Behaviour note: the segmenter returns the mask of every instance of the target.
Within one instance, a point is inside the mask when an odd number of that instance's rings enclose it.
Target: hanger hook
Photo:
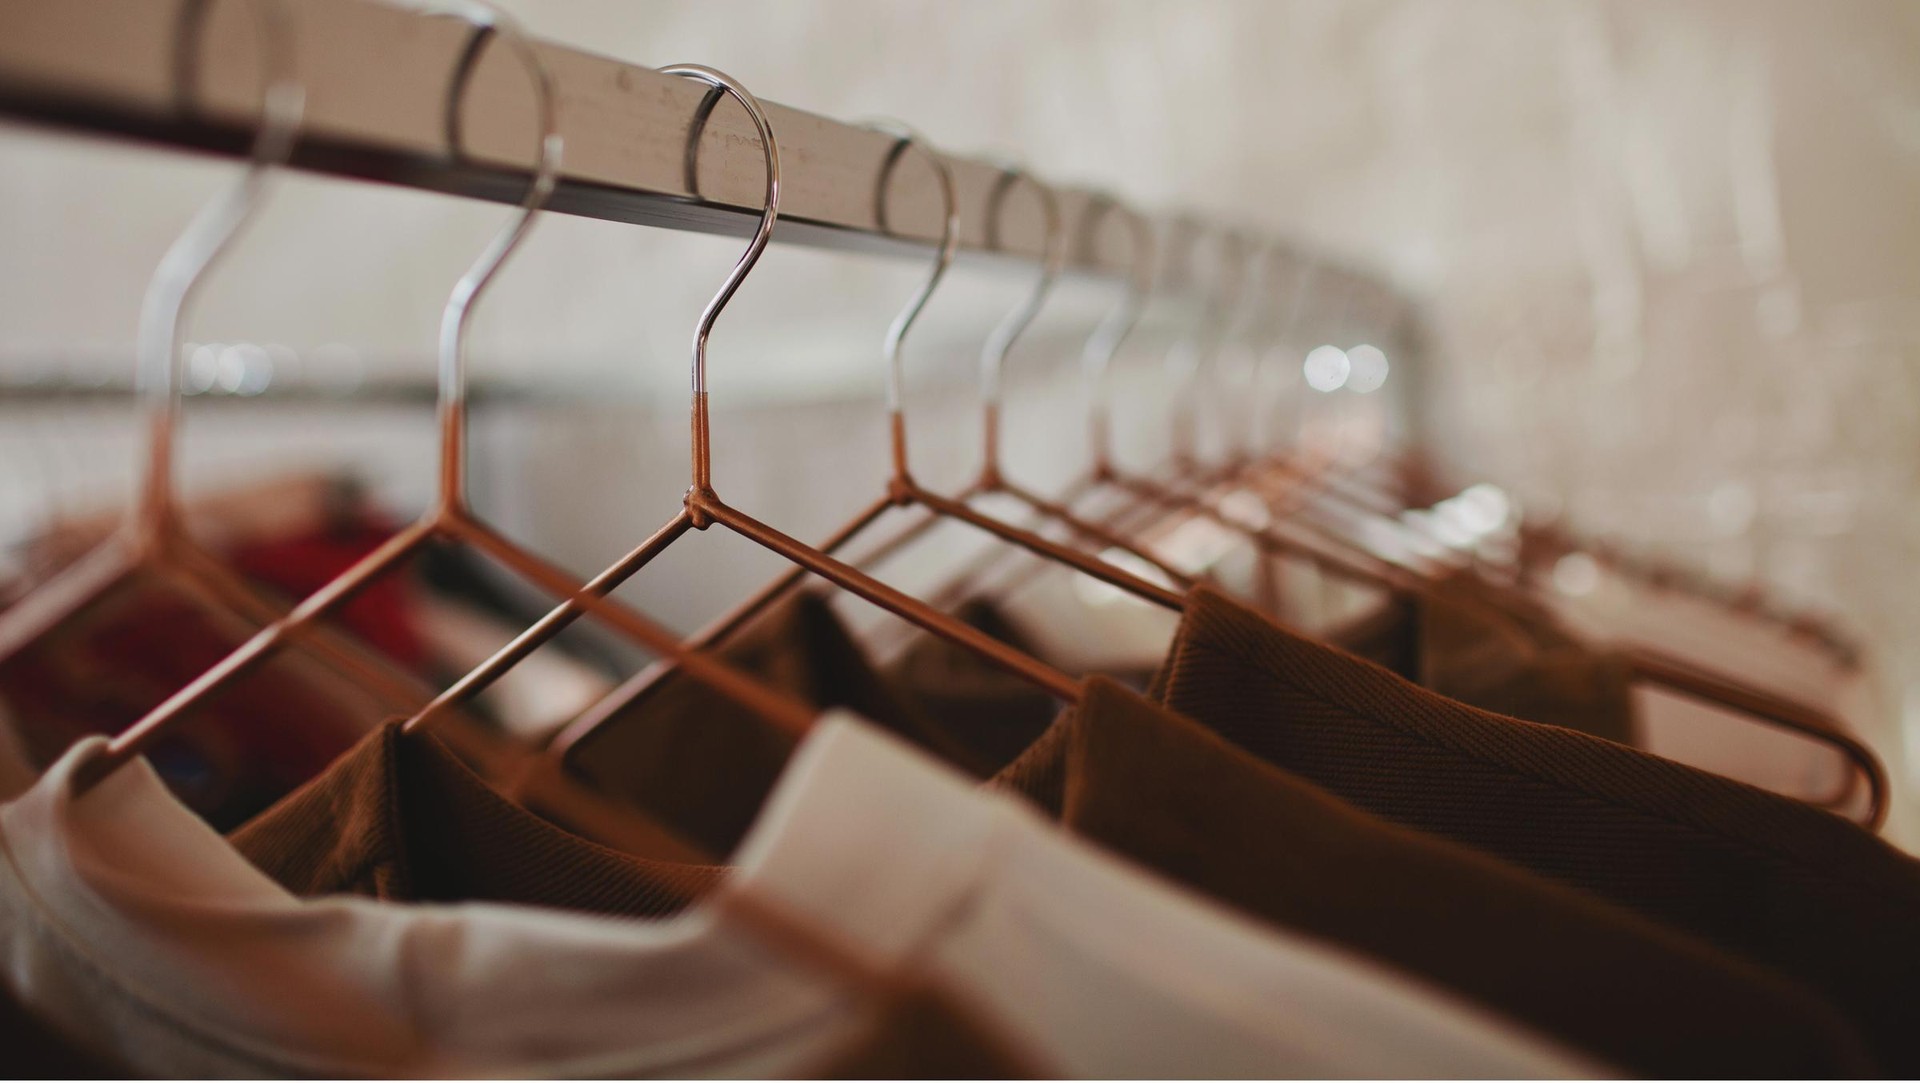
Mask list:
[[[959,229],[958,205],[951,163],[914,130],[896,121],[875,121],[866,127],[895,138],[885,159],[875,194],[876,221],[882,235],[891,235],[887,211],[887,194],[895,170],[909,149],[918,148],[928,157],[934,168],[943,203],[942,235],[929,277],[894,318],[883,343],[886,368],[886,404],[892,431],[895,478],[907,478],[908,464],[904,421],[902,348],[904,339],[950,268],[957,249]]]
[[[1204,384],[1212,375],[1213,363],[1227,339],[1229,322],[1235,315],[1245,287],[1244,258],[1247,242],[1235,231],[1225,227],[1212,227],[1185,215],[1175,221],[1175,229],[1186,232],[1188,239],[1184,250],[1189,258],[1201,239],[1211,233],[1217,238],[1221,258],[1213,273],[1201,280],[1204,299],[1189,333],[1177,339],[1169,349],[1165,364],[1177,383],[1173,427],[1173,443],[1175,460],[1190,465],[1198,461],[1198,412]]]
[[[457,160],[464,155],[460,116],[467,89],[487,46],[497,35],[513,52],[533,84],[539,136],[535,169],[516,214],[503,226],[454,286],[443,310],[439,336],[438,393],[442,440],[440,501],[449,508],[463,508],[466,497],[467,338],[474,306],[508,258],[521,246],[557,184],[563,149],[550,71],[517,20],[487,0],[438,0],[429,10],[470,22],[474,30],[454,67],[445,104],[444,125],[448,154]]]
[[[721,71],[699,64],[679,64],[658,69],[661,73],[686,77],[708,84],[712,91],[691,131],[687,165],[690,182],[694,179],[699,137],[709,108],[722,95],[731,97],[746,110],[755,127],[763,149],[766,175],[763,212],[749,245],[700,315],[693,339],[691,377],[693,400],[692,455],[692,489],[704,493],[711,493],[711,454],[707,378],[707,344],[713,325],[768,246],[778,215],[781,171],[778,146],[771,125],[761,104],[745,87]],[[696,514],[696,525],[705,525]]]
[[[273,172],[292,156],[304,115],[305,92],[296,70],[291,20],[285,0],[257,0],[252,4],[264,59],[260,118],[243,174],[200,209],[162,257],[143,296],[136,339],[136,390],[146,404],[150,433],[146,471],[136,513],[137,521],[150,530],[172,514],[174,438],[182,408],[180,357],[181,330],[188,305],[207,272],[228,249],[261,206]],[[196,89],[201,68],[202,37],[211,0],[191,0],[181,7],[174,50],[172,79],[176,111],[189,118],[197,114]]]
[[[1270,285],[1270,270],[1278,251],[1278,243],[1268,239],[1241,237],[1239,241],[1243,257],[1231,308],[1222,324],[1220,353],[1229,345],[1245,343],[1249,329],[1255,326],[1261,306]],[[1236,451],[1230,434],[1224,432],[1230,463],[1250,459],[1256,450],[1253,446],[1259,365],[1259,353],[1255,350],[1244,366],[1245,387],[1243,397],[1230,393],[1239,389],[1229,387],[1228,400],[1244,398],[1242,448]]]
[[[1097,477],[1109,476],[1112,469],[1111,407],[1110,368],[1118,350],[1137,325],[1152,294],[1156,253],[1152,226],[1145,216],[1106,193],[1094,194],[1083,217],[1080,243],[1082,252],[1091,255],[1099,227],[1110,212],[1123,216],[1130,235],[1132,264],[1120,298],[1091,333],[1081,349],[1081,363],[1089,404],[1089,420],[1094,472]]]
[[[1271,258],[1277,262],[1297,257],[1297,270],[1294,281],[1288,291],[1285,312],[1257,361],[1256,374],[1273,366],[1267,355],[1290,345],[1307,309],[1307,303],[1317,289],[1322,263],[1310,254],[1297,255],[1277,242],[1270,249]],[[1250,427],[1249,440],[1254,454],[1274,450],[1279,438],[1269,427],[1275,428],[1272,416],[1280,411],[1280,403],[1271,400],[1280,393],[1275,391],[1248,396],[1255,403],[1253,423]],[[1301,423],[1301,397],[1295,394],[1292,439],[1297,444]],[[1260,384],[1271,384],[1273,380],[1260,380]]]
[[[1066,238],[1057,192],[1018,164],[1004,165],[987,202],[986,244],[989,251],[1001,251],[1000,220],[1007,195],[1022,181],[1032,186],[1041,199],[1044,227],[1041,272],[1032,290],[994,329],[983,346],[979,364],[984,426],[983,486],[992,488],[999,479],[999,421],[1005,365],[1012,346],[1040,312],[1066,260]]]

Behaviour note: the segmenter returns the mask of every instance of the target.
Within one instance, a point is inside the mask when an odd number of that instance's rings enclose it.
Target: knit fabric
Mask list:
[[[1371,664],[1291,634],[1210,589],[1195,591],[1160,683],[1166,704],[1271,764],[1287,769],[1377,816],[1484,851],[1684,930],[1791,977],[1829,998],[1862,1031],[1881,1069],[1903,1076],[1920,1070],[1920,1049],[1910,1035],[1920,1005],[1920,921],[1920,864],[1837,815],[1573,730],[1497,716],[1425,690]]]
[[[434,737],[404,735],[395,721],[371,735],[332,768],[228,837],[250,862],[297,896],[353,894],[391,901],[495,901],[625,916],[661,916],[678,911],[719,882],[726,870],[719,866],[651,861],[622,854],[567,833],[501,797]]]
[[[1492,598],[1475,577],[1462,575],[1441,582],[1430,596],[1397,599],[1329,636],[1329,641],[1444,696],[1497,713],[1576,730],[1623,743],[1635,743],[1630,668],[1618,654],[1581,643],[1547,611],[1510,597]]]
[[[1257,759],[1197,725],[1107,681],[1095,679],[1080,707],[1070,710],[998,780],[1057,815],[1067,828],[1160,873],[1266,920],[1386,962],[1631,1071],[1650,1077],[1856,1075],[1872,1071],[1859,1038],[1828,1005],[1795,985],[1646,919],[1459,845],[1385,822],[1289,772]]]
[[[795,746],[790,735],[685,674],[675,674],[569,749],[567,765],[599,792],[629,802],[711,855],[729,854],[747,830]],[[966,761],[967,752],[943,739],[943,731],[898,694],[874,668],[825,598],[805,592],[774,608],[726,644],[719,653],[738,668],[818,708],[845,707],[949,761]]]

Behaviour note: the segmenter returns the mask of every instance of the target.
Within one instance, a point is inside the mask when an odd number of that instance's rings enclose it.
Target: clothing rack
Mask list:
[[[484,50],[458,118],[464,151],[452,156],[446,140],[449,79],[473,33],[463,21],[369,0],[298,4],[291,36],[296,70],[308,96],[296,168],[500,202],[518,201],[532,163],[533,97],[527,78],[505,49]],[[259,103],[261,35],[245,4],[213,3],[203,22],[191,95],[176,88],[183,0],[0,0],[0,117],[230,155],[245,153]],[[544,41],[537,48],[552,74],[565,146],[564,169],[549,210],[612,221],[736,236],[750,235],[762,208],[763,156],[745,111],[729,99],[713,105],[703,84]],[[768,102],[784,169],[777,241],[927,259],[940,238],[942,209],[934,171],[917,162],[886,170],[896,136]],[[1047,235],[1038,200],[1005,191],[1004,166],[980,159],[952,158],[961,223],[959,258],[1038,263]],[[1069,274],[1124,279],[1135,267],[1124,222],[1110,213],[1088,230],[1103,197],[1089,189],[1058,187]],[[1408,306],[1380,279],[1308,253],[1275,249],[1276,257],[1313,265],[1316,290],[1336,290],[1350,312],[1367,314],[1368,333],[1383,341],[1400,330]],[[1182,294],[1213,276],[1166,261],[1156,292]],[[1162,235],[1191,219],[1155,223]]]

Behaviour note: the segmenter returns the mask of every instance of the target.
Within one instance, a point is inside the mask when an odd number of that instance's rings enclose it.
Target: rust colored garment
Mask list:
[[[1257,614],[1205,588],[1195,591],[1159,685],[1166,704],[1269,763],[1285,768],[1384,819],[1471,846],[1691,933],[1821,993],[1860,1029],[1881,1068],[1901,1076],[1920,1071],[1920,1046],[1911,1035],[1920,1008],[1920,864],[1843,819],[1779,796],[1581,733],[1492,714],[1437,695],[1369,663],[1290,634]]]
[[[1383,821],[1107,680],[1095,679],[1082,706],[1068,711],[997,782],[1037,802],[1070,830],[1190,887],[1274,923],[1381,960],[1632,1072],[1654,1077],[1856,1075],[1872,1071],[1858,1038],[1825,1003],[1789,982],[1648,920],[1457,844]]]
[[[730,853],[747,830],[794,748],[794,740],[732,701],[684,675],[674,675],[575,745],[568,753],[567,766],[599,792],[631,803],[712,856]],[[804,592],[766,614],[728,643],[720,653],[736,667],[819,708],[845,707],[949,761],[966,762],[970,754],[944,737],[942,730],[905,699],[876,671],[824,597]]]
[[[1432,691],[1488,711],[1580,731],[1625,744],[1635,743],[1630,668],[1618,654],[1584,645],[1547,612],[1516,599],[1494,599],[1469,576],[1457,576],[1438,585],[1431,597],[1397,599],[1328,637],[1333,644],[1387,668]]]

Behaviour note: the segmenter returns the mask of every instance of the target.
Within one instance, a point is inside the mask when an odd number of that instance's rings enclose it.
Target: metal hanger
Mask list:
[[[999,323],[983,345],[980,363],[982,398],[982,471],[975,481],[953,500],[964,504],[984,495],[1004,494],[1085,541],[1131,558],[1164,577],[1178,589],[1140,590],[1141,577],[1115,584],[1148,601],[1175,610],[1185,604],[1179,593],[1192,588],[1195,578],[1103,524],[1079,516],[1062,501],[1050,500],[1007,480],[1003,467],[999,438],[1006,361],[1012,346],[1041,310],[1063,265],[1067,247],[1056,193],[1018,166],[1005,166],[988,200],[988,248],[997,250],[1000,215],[1007,194],[1023,180],[1033,187],[1040,197],[1046,226],[1041,274],[1030,294]],[[856,563],[869,567],[889,558],[938,524],[947,513],[937,508],[866,551]],[[1088,563],[1099,559],[1079,554],[1067,564],[1113,583]],[[1023,542],[1022,546],[1043,557],[1058,557],[1058,548],[1043,550]],[[995,549],[988,556],[1007,556],[1011,550]]]
[[[587,610],[649,651],[681,655],[691,674],[773,723],[794,733],[805,732],[816,711],[771,691],[723,663],[683,651],[675,635],[625,606],[596,596],[563,571],[510,540],[475,515],[467,499],[466,344],[474,306],[507,258],[520,246],[556,184],[563,150],[548,71],[530,40],[510,17],[483,0],[449,0],[442,9],[469,21],[475,29],[458,62],[450,88],[446,116],[450,153],[460,154],[458,117],[465,89],[487,44],[497,36],[511,48],[535,85],[540,132],[537,166],[517,211],[457,283],[443,312],[439,338],[439,421],[441,453],[438,496],[422,517],[296,606],[110,742],[102,755],[90,762],[89,782],[105,776],[147,749],[182,712],[250,670],[309,631],[315,622],[419,549],[433,542],[462,543],[478,549],[549,593]],[[439,711],[472,690],[463,682],[405,723],[409,733],[426,725]]]
[[[1010,313],[989,339],[982,353],[983,416],[983,469],[969,495],[1004,494],[1087,539],[1148,563],[1183,590],[1192,587],[1195,578],[1111,529],[1078,516],[1062,501],[1048,500],[1009,480],[1002,465],[999,437],[1005,366],[1011,346],[1037,315],[1057,276],[1066,246],[1055,239],[1062,237],[1057,197],[1051,188],[1016,167],[1004,169],[989,216],[989,247],[997,247],[998,209],[1002,196],[1020,180],[1025,180],[1040,192],[1047,221],[1048,247],[1059,252],[1045,260],[1041,277],[1028,301]]]
[[[1141,557],[1167,574],[1183,590],[1191,586],[1191,579],[1134,547],[1122,537],[1007,483],[999,466],[998,429],[1001,378],[1010,348],[1039,311],[1065,259],[1056,195],[1016,166],[1005,167],[989,200],[988,248],[997,248],[998,218],[1006,193],[1024,178],[1041,194],[1047,223],[1041,275],[1034,291],[994,329],[982,351],[984,469],[979,480],[949,503],[961,505],[979,495],[1002,491],[1087,539]],[[903,344],[908,333],[950,267],[958,236],[958,213],[950,166],[915,133],[896,124],[873,125],[895,136],[876,188],[876,218],[882,232],[889,232],[885,199],[894,170],[908,151],[919,147],[934,164],[944,202],[942,238],[930,276],[891,323],[882,349],[886,365],[885,403],[889,418],[893,473],[887,492],[818,545],[822,552],[834,554],[903,501],[926,506],[928,494],[913,481],[909,471],[903,400]],[[657,662],[638,673],[576,719],[553,743],[562,750],[645,700],[676,667],[670,659]],[[724,642],[805,578],[808,569],[796,566],[699,631],[689,642],[704,649]],[[943,508],[934,508],[866,553],[854,564],[865,568],[897,552],[949,516]],[[1038,559],[1055,556],[1052,542],[1040,549],[1010,537]],[[1001,530],[970,517],[965,521],[1005,537]],[[1156,591],[1148,599],[1167,604]],[[1089,570],[1076,561],[1075,570]]]
[[[1794,733],[1829,747],[1854,767],[1843,790],[1815,803],[1838,809],[1852,802],[1858,783],[1865,781],[1868,803],[1858,819],[1871,830],[1885,822],[1888,784],[1884,768],[1872,750],[1849,734],[1845,726],[1828,712],[1650,647],[1616,648],[1633,682],[1726,709],[1760,724]],[[1473,575],[1487,594],[1487,600],[1449,598],[1449,603],[1470,606],[1503,623],[1507,621],[1501,601],[1533,605],[1533,599],[1524,587],[1487,578],[1477,562],[1418,561],[1366,547],[1322,564],[1323,568],[1346,580],[1376,587],[1401,598],[1438,599],[1442,580],[1461,574]],[[1357,545],[1339,525],[1280,515],[1274,520],[1298,523],[1328,543],[1345,546]],[[1315,475],[1296,473],[1284,492],[1290,499],[1289,511],[1299,506],[1302,480],[1310,482]],[[1372,511],[1372,520],[1409,533],[1419,529],[1398,516]],[[1261,531],[1259,536],[1271,537],[1271,529]]]
[[[112,591],[148,576],[165,583],[208,607],[258,628],[282,615],[285,608],[248,583],[188,532],[179,500],[173,459],[183,402],[178,349],[186,310],[206,275],[239,236],[262,205],[272,175],[291,157],[304,113],[304,89],[294,73],[288,14],[281,0],[263,0],[253,5],[264,57],[261,118],[245,170],[231,185],[203,206],[165,253],[144,294],[137,335],[136,377],[148,427],[141,483],[125,522],[116,533],[33,590],[0,616],[0,662],[8,659]],[[317,655],[393,707],[414,702],[420,690],[409,678],[344,636],[330,632],[313,643]],[[173,74],[175,100],[183,113],[193,114],[204,24],[210,3],[196,0],[181,7]]]
[[[1279,531],[1282,518],[1268,515],[1265,522],[1248,523],[1225,506],[1197,456],[1197,396],[1203,393],[1215,354],[1243,312],[1260,301],[1260,295],[1248,289],[1247,265],[1259,252],[1238,236],[1226,233],[1222,251],[1225,259],[1185,336],[1169,350],[1168,365],[1179,369],[1184,358],[1191,358],[1176,405],[1170,476],[1156,477],[1121,469],[1113,453],[1105,377],[1113,356],[1136,322],[1149,294],[1153,251],[1144,244],[1136,244],[1136,275],[1109,318],[1088,342],[1082,354],[1091,379],[1097,380],[1090,430],[1094,443],[1090,472],[1068,490],[1067,503],[1081,501],[1103,490],[1117,493],[1129,502],[1093,521],[1134,536],[1189,518],[1205,519],[1252,542],[1265,558],[1292,555],[1334,574],[1350,577],[1387,573],[1373,563],[1358,564],[1337,550]],[[1185,235],[1189,253],[1202,237],[1202,228],[1189,220],[1175,223]],[[1136,219],[1133,226],[1135,238],[1145,236],[1145,226]]]
[[[956,642],[1062,698],[1077,702],[1081,689],[1080,681],[936,610],[924,603],[724,503],[713,489],[707,370],[707,344],[713,325],[769,243],[778,214],[781,175],[778,146],[766,114],[752,94],[728,75],[701,65],[675,65],[658,70],[703,82],[710,88],[688,142],[688,176],[692,180],[700,132],[709,113],[723,95],[741,104],[755,127],[763,149],[766,172],[764,208],[749,245],[700,315],[692,343],[691,482],[680,511],[645,541],[500,650],[441,698],[479,690],[571,623],[595,601],[620,585],[690,530],[720,525],[782,556],[795,567],[794,578],[808,571],[922,628]],[[950,183],[942,186],[948,201],[948,224],[934,275],[897,320],[889,339],[894,348],[951,260],[956,226]],[[549,754],[562,759],[590,727],[578,719],[549,744]],[[667,656],[704,657],[697,651],[676,643]],[[895,147],[894,161],[905,147]]]

